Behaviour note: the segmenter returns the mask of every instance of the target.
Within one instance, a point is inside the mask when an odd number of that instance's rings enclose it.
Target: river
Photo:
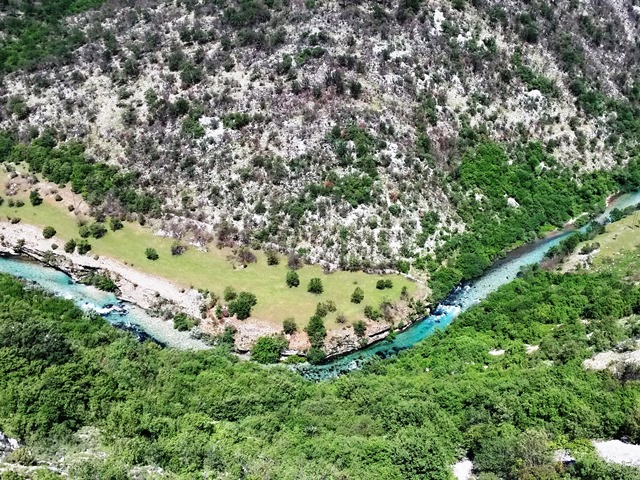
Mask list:
[[[320,380],[334,377],[361,367],[364,362],[374,357],[386,358],[410,347],[429,336],[439,329],[444,329],[460,314],[483,299],[492,292],[515,278],[524,266],[540,263],[548,250],[566,238],[572,231],[566,230],[554,236],[514,250],[505,259],[501,259],[480,278],[465,286],[459,287],[434,309],[433,314],[397,334],[392,341],[383,340],[355,352],[336,358],[323,365],[310,366],[306,364],[296,367],[299,372],[308,379]],[[199,349],[206,346],[198,340],[190,339],[184,334],[178,335],[169,322],[163,322],[148,315],[144,310],[133,305],[120,302],[113,294],[100,291],[95,288],[75,283],[65,274],[54,269],[32,262],[13,257],[0,257],[0,271],[34,282],[46,289],[73,301],[83,309],[96,311],[115,326],[129,330],[142,339],[151,337],[161,344]],[[608,208],[595,220],[602,223],[608,219],[610,211],[615,208],[623,209],[640,203],[640,191],[617,196]]]

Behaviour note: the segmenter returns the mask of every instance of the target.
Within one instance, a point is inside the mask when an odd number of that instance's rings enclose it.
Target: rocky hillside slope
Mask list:
[[[3,77],[0,84],[0,127],[25,142],[47,129],[58,140],[80,139],[94,158],[139,173],[138,185],[161,200],[162,229],[173,235],[217,236],[219,243],[271,244],[283,250],[304,249],[310,260],[344,267],[389,266],[415,252],[428,251],[449,234],[466,228],[452,201],[452,175],[465,148],[482,136],[511,146],[536,140],[563,165],[571,166],[577,172],[609,167],[626,162],[637,146],[637,134],[629,126],[631,109],[640,102],[640,4],[639,0],[543,1],[444,0],[428,2],[417,0],[221,0],[168,2],[149,0],[132,4],[109,0],[97,8],[61,19],[46,41],[75,39],[67,53],[28,60],[30,43],[8,30],[0,36]],[[7,26],[23,7],[9,3],[0,19]],[[108,214],[122,211],[116,200],[105,205]]]

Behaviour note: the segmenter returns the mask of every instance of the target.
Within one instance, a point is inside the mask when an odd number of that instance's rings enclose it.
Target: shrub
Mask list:
[[[173,317],[174,328],[179,331],[186,331],[191,329],[198,324],[197,320],[183,313],[178,313]]]
[[[280,258],[278,254],[275,250],[268,250],[264,253],[266,254],[267,262],[268,265],[273,266],[278,265],[280,262]]]
[[[321,302],[317,304],[315,315],[322,317],[325,317],[328,313],[328,309],[326,305]]]
[[[347,318],[343,313],[339,313],[341,314],[338,314],[336,319],[337,323],[341,324],[345,324],[347,322]]]
[[[251,263],[255,263],[257,259],[255,255],[249,248],[245,247],[240,247],[237,252],[237,256],[238,260],[241,264],[245,266]]]
[[[85,225],[83,225],[79,227],[79,236],[82,238],[88,238],[91,234],[89,227]]]
[[[42,198],[37,190],[32,190],[29,195],[30,203],[34,206],[38,206],[42,204],[43,203],[43,199]]]
[[[318,364],[322,362],[326,357],[326,353],[321,349],[320,348],[312,347],[307,353],[307,358],[310,364]]]
[[[357,304],[361,303],[364,298],[364,292],[361,287],[356,287],[356,288],[352,294],[351,298],[351,302]]]
[[[376,288],[380,290],[389,289],[393,288],[393,284],[391,280],[387,279],[383,280],[378,280],[376,284]]]
[[[48,226],[43,229],[43,236],[45,239],[49,239],[56,235],[57,232],[56,231],[54,227]]]
[[[149,247],[145,249],[145,255],[147,259],[154,261],[160,258],[157,252],[154,248]]]
[[[309,283],[307,289],[309,293],[317,294],[321,294],[324,290],[322,282],[320,278],[312,278]]]
[[[237,293],[233,287],[229,286],[227,286],[224,290],[223,295],[223,299],[224,297],[225,301],[229,302],[237,298]]]
[[[170,249],[173,256],[177,256],[181,255],[186,251],[188,247],[184,244],[178,241],[174,241],[176,242],[173,242]]]
[[[77,243],[77,247],[78,253],[82,254],[83,255],[87,253],[91,250],[91,246],[86,239],[83,239],[78,242]]]
[[[229,313],[236,316],[239,320],[244,320],[250,316],[252,307],[257,304],[257,300],[255,295],[247,292],[241,292],[236,299],[232,301],[229,305]]]
[[[286,334],[292,334],[296,332],[297,330],[297,325],[294,319],[290,317],[286,318],[283,322],[283,332]]]
[[[71,239],[64,244],[64,248],[63,246],[65,252],[70,254],[74,252],[76,248],[76,244],[75,240]]]
[[[377,320],[381,317],[381,315],[380,311],[370,306],[366,306],[364,309],[364,313],[366,318],[376,321]]]
[[[300,283],[299,275],[295,271],[291,270],[290,269],[287,273],[286,278],[286,283],[290,288],[293,287],[298,287]]]
[[[112,231],[116,231],[122,229],[124,225],[120,219],[113,217],[111,217],[109,221],[109,226]]]
[[[98,222],[94,222],[89,228],[91,235],[92,236],[97,239],[103,237],[107,232],[107,228],[103,225],[105,224]]]
[[[362,338],[365,336],[366,332],[366,324],[363,320],[359,320],[355,322],[354,322],[353,326],[354,332],[355,333],[357,337]]]
[[[312,346],[320,348],[324,345],[324,339],[326,336],[326,330],[323,319],[317,315],[313,315],[310,319],[309,323],[305,329],[309,339]]]
[[[273,336],[269,337],[259,337],[251,351],[251,359],[262,364],[272,364],[278,362],[282,352],[288,345],[286,339],[281,336]]]

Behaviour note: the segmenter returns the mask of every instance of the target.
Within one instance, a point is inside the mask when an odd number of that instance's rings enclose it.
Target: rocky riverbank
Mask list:
[[[110,258],[89,254],[67,253],[61,248],[65,240],[56,237],[45,239],[40,228],[27,224],[15,224],[0,220],[0,255],[17,256],[28,258],[60,270],[78,282],[89,273],[98,273],[109,276],[118,287],[118,298],[136,305],[147,311],[156,312],[162,308],[186,313],[200,319],[203,299],[200,293],[193,289],[186,289],[165,279],[141,272],[130,266]],[[258,337],[282,333],[280,329],[271,322],[254,318],[243,321],[232,318],[217,320],[211,311],[208,316],[201,321],[200,330],[205,333],[215,335],[221,333],[227,325],[236,328],[235,341],[236,351],[241,354],[249,352]],[[386,338],[392,332],[390,322],[370,322],[362,339],[355,335],[353,328],[347,325],[327,331],[326,350],[329,358],[340,356]],[[179,348],[194,348],[189,332],[179,332],[173,329],[170,322],[163,318],[148,316],[149,330],[163,331],[164,336],[176,337],[170,345]],[[288,336],[289,348],[286,355],[302,355],[309,347],[306,332],[300,331]],[[407,307],[394,306],[392,314],[394,319],[400,320],[410,317]]]

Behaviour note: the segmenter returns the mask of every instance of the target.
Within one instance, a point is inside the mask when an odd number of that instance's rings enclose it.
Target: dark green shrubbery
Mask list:
[[[257,304],[257,299],[255,295],[251,293],[245,292],[240,292],[234,300],[229,303],[228,309],[230,314],[236,316],[240,320],[245,320],[250,316],[252,307]]]

